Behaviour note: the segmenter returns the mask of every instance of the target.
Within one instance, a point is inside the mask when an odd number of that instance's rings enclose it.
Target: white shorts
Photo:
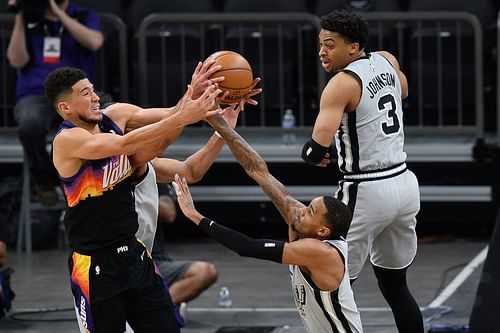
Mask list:
[[[343,180],[339,182],[339,189],[335,195],[353,210],[353,219],[347,237],[349,249],[348,254],[348,266],[350,278],[357,278],[369,254],[371,262],[374,266],[391,269],[400,269],[409,266],[415,257],[417,248],[416,225],[416,216],[420,208],[420,193],[417,179],[413,172],[407,170],[402,173],[392,177],[379,180],[363,181],[353,181]]]

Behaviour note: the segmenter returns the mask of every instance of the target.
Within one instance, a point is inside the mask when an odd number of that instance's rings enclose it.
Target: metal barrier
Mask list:
[[[482,54],[483,36],[480,23],[475,16],[464,12],[374,12],[362,14],[369,20],[371,32],[375,34],[377,45],[373,49],[389,49],[399,60],[409,82],[410,96],[405,106],[405,124],[409,132],[428,134],[473,134],[477,137],[484,136],[483,62]],[[394,43],[393,37],[397,43],[388,46],[387,43]]]
[[[0,94],[0,128],[11,127],[15,126],[12,109],[13,110],[15,103],[15,89],[16,72],[10,65],[6,57],[8,44],[10,37],[12,28],[14,21],[14,15],[10,14],[0,14]]]
[[[244,113],[242,126],[276,127],[280,125],[280,120],[284,109],[293,107],[300,127],[312,126],[317,113],[320,93],[328,77],[320,68],[317,54],[318,18],[307,14],[276,13],[272,14],[235,14],[153,14],[143,19],[137,34],[139,51],[138,72],[140,96],[139,101],[143,106],[173,105],[182,94],[197,61],[203,59],[212,52],[223,49],[230,49],[240,52],[248,58],[253,67],[255,75],[263,77],[261,86],[263,90],[256,119],[249,119],[254,111]],[[410,82],[410,97],[405,103],[405,122],[409,132],[435,134],[468,134],[483,137],[483,102],[482,33],[480,24],[475,16],[462,12],[378,12],[362,14],[369,20],[371,40],[366,50],[371,51],[387,49],[397,56]],[[274,63],[265,57],[271,54],[276,57]],[[288,43],[292,43],[293,53],[287,52]],[[289,76],[287,69],[291,69],[296,76]],[[268,68],[273,66],[275,71],[269,72]],[[266,43],[266,38],[275,42]]]
[[[498,12],[497,23],[497,76],[497,92],[496,96],[497,104],[497,146],[499,146],[500,148],[500,11]]]
[[[125,25],[121,19],[113,14],[101,13],[100,15],[102,26],[102,30],[105,37],[105,43],[97,55],[97,78],[96,87],[114,96],[119,97],[121,101],[128,101],[129,97],[128,89],[127,30]],[[0,129],[14,128],[16,126],[13,116],[13,109],[16,102],[15,98],[16,92],[16,70],[10,66],[6,57],[7,49],[14,21],[14,14],[0,14],[0,53],[5,56],[0,57]]]

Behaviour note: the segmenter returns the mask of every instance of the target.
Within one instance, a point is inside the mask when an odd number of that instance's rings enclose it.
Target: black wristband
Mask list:
[[[201,229],[223,245],[228,248],[239,254],[240,256],[251,257],[282,263],[282,259],[284,246],[284,242],[275,240],[265,239],[253,239],[239,232],[219,224],[205,217],[200,221],[199,226]]]
[[[314,165],[319,164],[328,152],[331,154],[331,146],[327,147],[323,146],[316,142],[312,138],[304,144],[302,151],[302,158],[306,163]]]

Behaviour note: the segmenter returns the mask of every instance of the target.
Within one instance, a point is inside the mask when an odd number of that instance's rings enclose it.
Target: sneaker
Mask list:
[[[181,302],[179,306],[179,312],[185,324],[187,323],[187,314],[188,310],[187,307],[187,303],[185,302]]]

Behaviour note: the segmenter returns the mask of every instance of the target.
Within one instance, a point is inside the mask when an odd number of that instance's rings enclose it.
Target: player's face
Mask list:
[[[319,56],[323,69],[328,72],[332,72],[345,68],[352,60],[353,54],[353,43],[347,42],[345,38],[337,32],[332,32],[321,28],[319,35]]]
[[[84,79],[79,81],[72,86],[73,91],[68,102],[68,106],[78,115],[78,119],[84,123],[93,124],[99,123],[102,119],[102,114],[100,109],[99,98],[95,93],[93,86],[88,79]]]
[[[324,216],[326,212],[326,207],[324,201],[322,197],[317,197],[310,202],[309,206],[301,208],[299,212],[299,215],[295,222],[292,226],[292,229],[302,238],[319,238],[318,231],[322,228],[324,228]]]

